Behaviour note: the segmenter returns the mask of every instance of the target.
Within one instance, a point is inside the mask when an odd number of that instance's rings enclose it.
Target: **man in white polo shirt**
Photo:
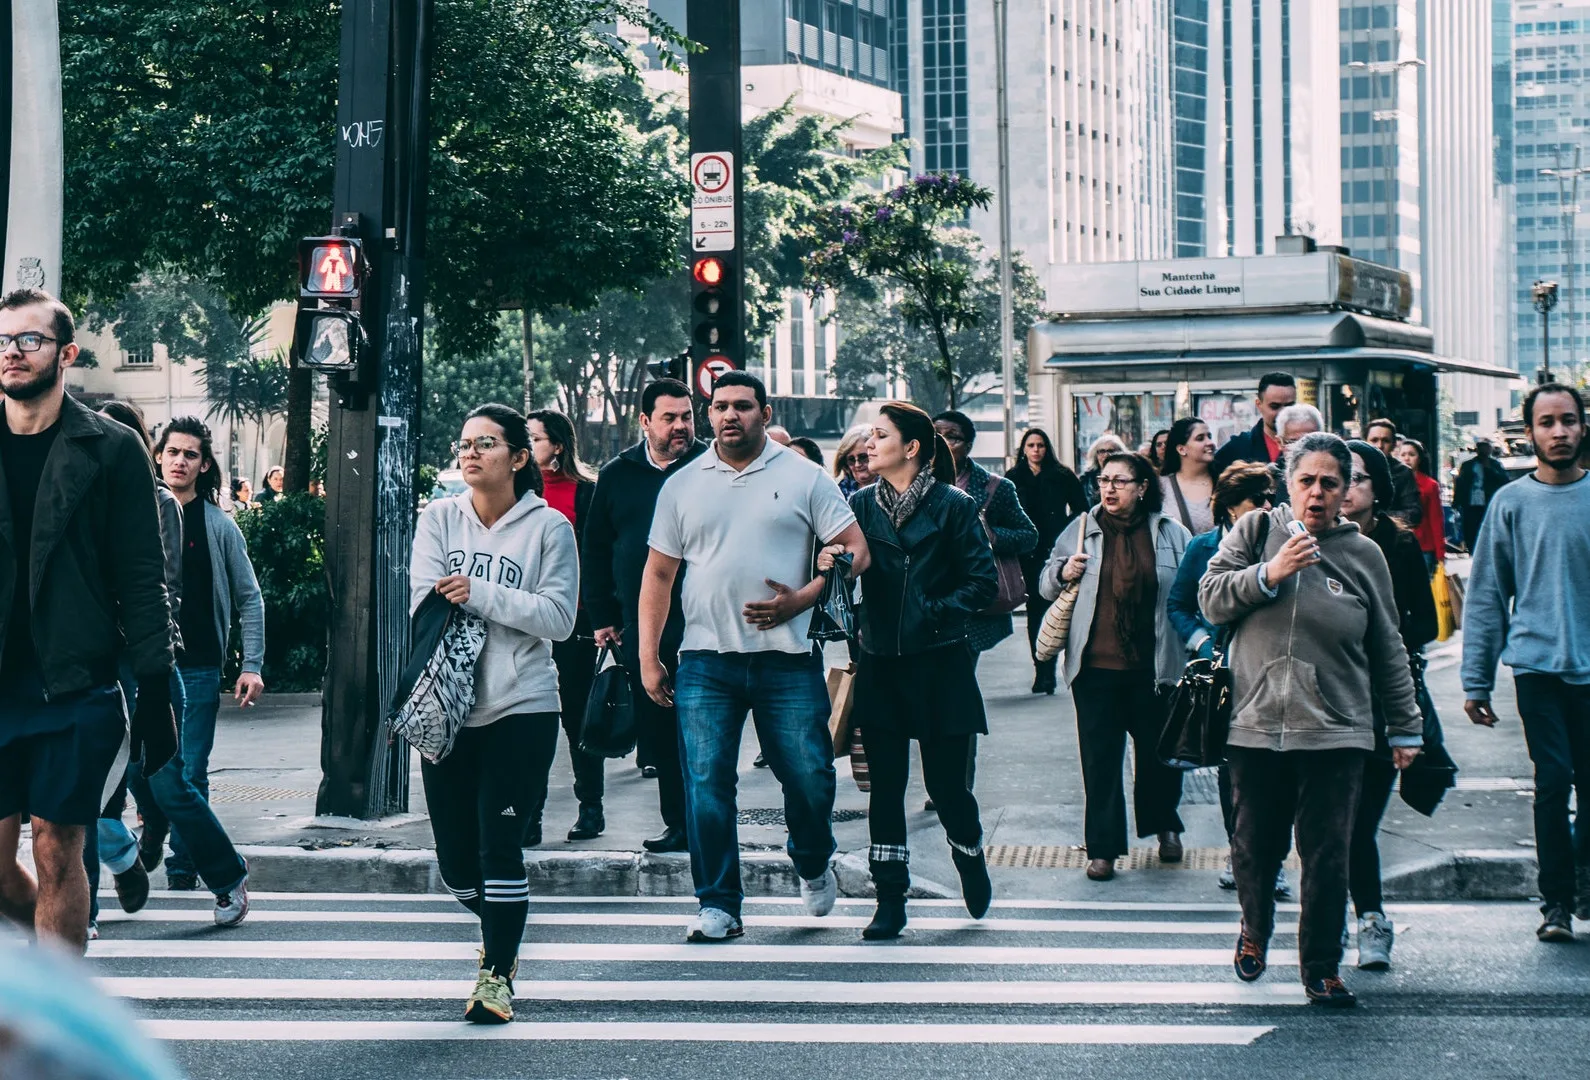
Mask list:
[[[833,907],[838,885],[828,863],[835,849],[831,825],[836,782],[827,723],[830,710],[821,663],[807,637],[809,612],[821,592],[822,578],[812,576],[814,543],[842,545],[853,557],[852,575],[859,575],[871,559],[862,532],[833,479],[810,461],[766,437],[771,414],[762,382],[744,372],[732,372],[717,380],[708,412],[716,438],[709,451],[667,479],[657,499],[639,605],[641,674],[647,694],[662,707],[677,705],[685,783],[687,833],[700,912],[688,929],[691,942],[718,941],[741,936],[742,885],[739,872],[736,791],[740,739],[747,713],[752,710],[762,752],[784,791],[789,854],[802,880],[801,897],[812,914],[826,915]],[[688,566],[680,598],[686,626],[674,686],[657,654],[680,565]]]

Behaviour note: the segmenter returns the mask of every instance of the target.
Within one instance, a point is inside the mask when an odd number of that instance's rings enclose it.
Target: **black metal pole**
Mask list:
[[[432,0],[347,0],[343,11],[334,225],[362,236],[368,261],[363,318],[373,358],[354,379],[333,384],[340,407],[333,410],[328,437],[326,561],[332,592],[330,646],[322,716],[322,776],[316,813],[370,818],[407,809],[409,760],[406,743],[387,744],[385,713],[407,645],[407,561],[412,538],[417,441],[427,179]]]
[[[715,254],[722,256],[726,276],[722,286],[728,309],[719,320],[722,330],[719,347],[711,348],[698,341],[691,343],[692,356],[698,365],[717,352],[743,369],[748,361],[744,344],[744,314],[745,290],[743,226],[744,207],[743,176],[745,166],[742,140],[740,3],[720,0],[688,0],[686,10],[686,34],[704,50],[688,57],[689,117],[689,147],[693,162],[698,154],[727,154],[732,165],[733,221],[732,248],[726,250],[713,246],[702,246],[702,237],[693,237],[692,257]],[[696,282],[692,291],[700,291],[701,285]]]
[[[1542,366],[1537,375],[1537,384],[1543,385],[1551,381],[1549,354],[1549,322],[1550,308],[1542,306],[1541,310],[1543,330],[1543,353]]]

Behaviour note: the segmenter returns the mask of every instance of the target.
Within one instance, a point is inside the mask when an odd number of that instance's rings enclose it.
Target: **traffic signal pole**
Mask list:
[[[343,6],[333,230],[362,239],[367,268],[360,316],[368,342],[355,374],[331,376],[334,398],[328,437],[325,557],[331,596],[328,667],[322,705],[322,777],[317,796],[316,813],[368,818],[407,810],[409,756],[401,739],[388,747],[385,718],[408,641],[408,559],[413,536],[421,363],[432,18],[432,0],[346,0]]]
[[[693,370],[684,374],[705,397],[710,382],[703,382],[703,374],[747,366],[744,340],[743,149],[742,145],[740,3],[720,0],[687,0],[685,33],[704,50],[688,57],[689,141],[693,193],[691,242],[692,338],[690,346]]]

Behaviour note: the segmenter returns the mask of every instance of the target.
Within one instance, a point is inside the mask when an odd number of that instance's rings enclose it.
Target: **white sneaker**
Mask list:
[[[828,915],[834,908],[837,898],[837,877],[830,867],[818,879],[802,880],[800,890],[802,900],[807,910],[811,915],[819,917]]]
[[[1284,867],[1278,872],[1275,884],[1274,893],[1276,900],[1285,901],[1292,899],[1292,889],[1286,877]]]
[[[1223,890],[1234,890],[1236,886],[1231,858],[1227,856],[1217,881],[1218,887]]]
[[[743,925],[739,919],[720,909],[703,906],[689,924],[687,930],[687,941],[691,943],[703,943],[718,942],[743,936]]]
[[[1394,939],[1394,924],[1383,913],[1371,912],[1359,920],[1358,929],[1359,968],[1363,970],[1381,971],[1389,968]]]
[[[214,912],[214,920],[216,925],[224,927],[232,927],[241,923],[247,915],[249,906],[246,878],[229,893],[217,896]]]

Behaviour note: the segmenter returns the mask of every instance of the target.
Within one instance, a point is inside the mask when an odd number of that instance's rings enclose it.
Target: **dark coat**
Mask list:
[[[698,439],[688,453],[666,470],[657,469],[647,458],[648,450],[643,442],[626,450],[602,467],[587,508],[578,514],[577,531],[581,549],[582,600],[592,628],[638,628],[638,604],[643,573],[649,554],[648,539],[658,495],[665,480],[707,449],[708,444]],[[685,571],[681,566],[670,610],[670,623],[677,621],[682,631],[681,591]]]
[[[1395,458],[1388,455],[1387,461],[1390,468],[1394,491],[1393,504],[1386,510],[1389,514],[1401,520],[1411,528],[1417,527],[1423,519],[1423,509],[1416,476],[1412,469]]]
[[[1217,479],[1226,467],[1239,462],[1254,462],[1264,464],[1272,464],[1265,441],[1263,424],[1261,420],[1249,431],[1236,434],[1219,449],[1211,465],[1211,475]]]
[[[973,499],[947,483],[935,483],[898,533],[877,501],[877,484],[861,489],[849,500],[872,554],[872,562],[861,578],[864,601],[860,611],[859,644],[868,654],[890,656],[917,654],[966,641],[970,620],[994,601],[999,589],[995,563]]]
[[[1464,462],[1459,468],[1454,482],[1453,507],[1461,513],[1469,513],[1473,508],[1471,504],[1473,486],[1477,481],[1483,485],[1484,505],[1488,506],[1495,494],[1511,480],[1506,470],[1494,457],[1485,459],[1476,457]]]
[[[966,491],[972,498],[991,536],[992,551],[995,556],[1014,556],[1019,559],[1033,553],[1037,542],[1037,530],[1022,508],[1015,486],[1008,478],[1000,477],[996,484],[991,474],[975,462],[968,462],[968,485]],[[986,651],[1013,633],[1012,615],[1001,611],[974,616],[968,628],[967,641],[975,652]]]
[[[1021,462],[1007,477],[1014,485],[1022,508],[1037,529],[1038,539],[1033,551],[1021,558],[1030,596],[1037,596],[1037,584],[1044,562],[1058,537],[1074,518],[1089,508],[1081,482],[1073,471],[1059,463],[1036,474]]]
[[[32,632],[47,695],[58,696],[115,682],[123,658],[138,679],[164,676],[173,666],[173,621],[165,587],[165,562],[152,461],[135,433],[114,421],[103,418],[68,396],[64,401],[59,434],[45,463],[31,538],[16,537],[4,472],[0,469],[0,649],[8,633]],[[32,627],[10,627],[18,557],[25,547],[31,552]]]

